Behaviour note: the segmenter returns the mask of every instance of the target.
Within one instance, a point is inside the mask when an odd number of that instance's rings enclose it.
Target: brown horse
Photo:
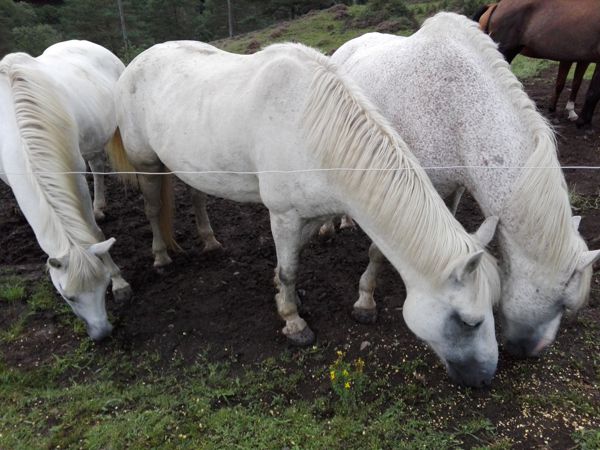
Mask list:
[[[575,61],[585,63],[600,62],[600,0],[503,0],[498,3],[482,7],[473,17],[480,25],[499,45],[499,50],[509,63],[519,52],[530,57],[548,59],[570,63]],[[600,99],[600,66],[597,64],[586,98],[581,116],[578,120],[578,126],[590,123],[595,106]],[[559,82],[562,75],[559,71]],[[566,72],[565,65],[562,72]]]

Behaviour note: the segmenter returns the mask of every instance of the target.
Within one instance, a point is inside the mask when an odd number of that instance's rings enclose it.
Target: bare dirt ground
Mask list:
[[[208,349],[210,359],[233,361],[234,367],[253,363],[281,353],[288,345],[280,331],[282,323],[277,314],[273,298],[275,291],[272,283],[275,255],[266,208],[255,205],[243,205],[219,199],[210,199],[209,212],[217,237],[225,246],[224,251],[213,254],[201,254],[187,191],[181,183],[176,184],[177,213],[176,222],[177,238],[184,252],[174,255],[173,262],[160,276],[152,269],[151,234],[140,195],[123,187],[115,177],[107,182],[109,205],[106,219],[101,225],[107,236],[118,238],[112,254],[136,294],[128,304],[117,304],[108,296],[108,307],[114,319],[114,336],[96,350],[109,353],[115,349],[157,351],[161,354],[160,366],[168,370],[170,361],[176,356],[192,361],[200,349]],[[404,290],[401,279],[390,266],[385,270],[377,290],[380,310],[378,324],[367,326],[354,323],[349,314],[357,293],[358,280],[367,263],[368,238],[360,231],[345,230],[326,243],[315,237],[303,252],[297,287],[303,302],[303,315],[317,335],[317,344],[331,354],[338,348],[346,348],[351,355],[364,355],[371,366],[394,360],[422,359],[426,362],[419,376],[423,384],[435,388],[441,397],[445,391],[459,389],[450,383],[436,357],[421,344],[404,325],[401,312]],[[535,389],[550,395],[561,388],[561,378],[546,369],[548,364],[562,365],[563,355],[581,353],[579,368],[565,363],[564,376],[568,377],[575,373],[590,387],[590,401],[598,407],[600,394],[592,388],[597,381],[597,365],[584,350],[583,323],[600,323],[600,285],[595,275],[591,303],[575,323],[563,326],[550,355],[538,360],[517,361],[501,350],[499,371],[492,391],[466,391],[467,409],[476,408],[519,447],[567,448],[572,446],[571,434],[579,424],[598,429],[599,417],[575,417],[568,411],[557,410],[546,417],[524,409],[509,393],[519,389]],[[0,268],[33,278],[42,277],[45,258],[7,187],[0,184]],[[10,344],[0,344],[3,359],[6,365],[24,368],[36,366],[75,347],[84,336],[62,328],[51,314],[38,314],[29,319],[23,338]],[[562,115],[548,116],[557,129],[560,158],[563,165],[600,165],[600,110],[590,133],[579,130]],[[600,171],[566,171],[567,182],[580,196],[593,202],[598,196]],[[552,87],[553,71],[548,71],[526,82],[526,89],[544,112]],[[600,246],[589,242],[600,234],[600,210],[577,202],[578,211],[583,217],[581,229],[591,248]],[[481,221],[477,207],[468,198],[459,208],[458,217],[471,232]],[[19,308],[0,305],[0,329],[7,329],[19,313]],[[322,382],[308,379],[299,395],[310,397],[323,388]],[[460,417],[463,407],[445,405],[446,412]],[[513,374],[525,368],[532,374],[515,382]],[[372,344],[363,353],[358,350],[363,340]],[[493,392],[507,393],[500,402]],[[406,381],[398,374],[397,383]]]

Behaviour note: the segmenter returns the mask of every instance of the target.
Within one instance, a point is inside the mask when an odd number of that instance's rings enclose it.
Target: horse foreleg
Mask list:
[[[303,221],[293,212],[278,214],[271,212],[270,216],[271,228],[277,255],[277,265],[274,280],[278,292],[275,297],[278,313],[286,324],[282,331],[291,343],[298,345],[310,345],[314,340],[314,334],[305,321],[300,317],[297,308],[295,285],[300,252],[303,239]]]
[[[600,98],[600,63],[596,63],[596,67],[586,95],[586,99],[580,116],[577,122],[577,126],[580,127],[591,123],[594,110]]]
[[[375,323],[377,316],[376,304],[374,298],[374,292],[376,287],[377,277],[385,260],[384,256],[375,244],[371,244],[369,251],[369,263],[365,271],[360,278],[359,287],[359,298],[353,306],[352,316],[357,322],[364,323]]]
[[[94,186],[93,209],[96,220],[102,220],[105,216],[103,210],[106,206],[105,192],[104,175],[98,174],[105,171],[105,160],[102,153],[97,153],[92,158],[87,161],[93,174]]]
[[[564,88],[567,77],[572,64],[572,62],[568,61],[560,61],[559,67],[556,80],[555,89],[553,96],[551,99],[549,109],[550,112],[555,112],[557,103],[560,96]]]
[[[585,73],[590,63],[586,62],[577,62],[575,72],[572,84],[570,96],[565,108],[567,111],[569,120],[574,121],[578,119],[578,116],[575,112],[575,102]]]
[[[192,203],[194,211],[197,229],[200,238],[204,245],[203,252],[208,252],[222,249],[222,244],[216,240],[213,229],[212,229],[206,208],[206,201],[207,197],[205,193],[194,189],[192,189],[191,194]]]
[[[152,249],[154,256],[154,267],[161,267],[170,264],[172,261],[167,252],[167,246],[161,232],[159,218],[161,207],[161,194],[162,176],[158,175],[140,175],[138,177],[140,189],[144,198],[145,208],[145,213],[150,223],[153,235]],[[150,172],[160,172],[161,168],[155,170],[147,170]]]
[[[118,266],[114,262],[108,252],[100,257],[109,270],[111,280],[113,297],[118,302],[123,302],[129,300],[132,295],[132,290],[128,282],[125,281]]]

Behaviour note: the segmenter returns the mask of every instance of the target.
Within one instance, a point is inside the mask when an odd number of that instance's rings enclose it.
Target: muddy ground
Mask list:
[[[275,261],[275,251],[266,208],[256,205],[243,205],[219,199],[210,199],[208,209],[217,238],[225,245],[224,251],[203,255],[198,241],[187,191],[181,183],[176,184],[176,238],[184,251],[173,256],[174,263],[158,275],[152,268],[151,235],[140,195],[123,187],[115,177],[107,181],[109,206],[101,226],[107,236],[117,237],[117,243],[111,253],[136,294],[128,304],[117,304],[108,296],[108,307],[114,319],[115,328],[113,338],[97,348],[98,352],[109,352],[115,349],[159,351],[161,358],[159,364],[168,370],[170,360],[176,356],[192,361],[201,349],[208,349],[210,359],[233,361],[233,365],[247,365],[281,353],[288,345],[280,330],[282,326],[273,301],[274,289],[272,280]],[[429,369],[423,372],[424,384],[444,390],[455,390],[435,356],[419,343],[404,324],[401,310],[404,292],[401,279],[391,267],[387,267],[378,286],[379,321],[371,326],[356,324],[348,314],[357,295],[358,280],[367,263],[368,238],[359,230],[343,230],[327,242],[314,238],[303,252],[297,287],[303,303],[302,314],[317,335],[317,344],[331,352],[344,346],[352,354],[357,354],[363,340],[372,344],[363,353],[370,362],[417,357],[424,359]],[[515,403],[495,403],[487,391],[472,391],[473,401],[482,405],[482,413],[518,446],[563,448],[573,445],[570,435],[574,430],[567,413],[551,417],[527,418]],[[33,280],[43,275],[44,256],[6,185],[0,185],[0,268]],[[25,368],[36,366],[75,347],[84,336],[62,328],[52,314],[31,316],[22,339],[9,344],[1,343],[2,360],[10,366]],[[560,159],[563,165],[600,166],[600,112],[596,113],[592,132],[579,130],[562,115],[548,115],[558,133]],[[560,360],[560,354],[581,351],[581,320],[600,323],[600,282],[595,275],[591,303],[576,323],[563,326],[553,349],[553,358]],[[525,362],[515,360],[501,350],[499,374],[495,381],[498,389],[513,389],[509,375],[514,366],[532,364],[541,389],[552,393],[562,383],[544,371],[544,359]],[[597,198],[600,171],[566,171],[567,182],[581,195],[593,200]],[[526,82],[527,91],[544,111],[552,88],[553,70],[549,70]],[[600,210],[583,206],[581,232],[588,242],[600,234]],[[475,204],[468,199],[459,206],[458,217],[468,230],[473,231],[482,220]],[[19,313],[18,308],[0,305],[0,329],[7,329]],[[580,373],[593,386],[597,368],[587,355],[582,354]],[[311,396],[318,385],[307,379],[304,395]],[[590,417],[587,426],[599,428],[598,418]],[[591,391],[592,401],[600,402],[600,393]]]

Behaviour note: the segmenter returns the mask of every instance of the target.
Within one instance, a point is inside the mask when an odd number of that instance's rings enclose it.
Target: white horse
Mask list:
[[[104,176],[98,173],[105,172],[105,146],[113,134],[116,126],[113,97],[116,82],[126,66],[115,55],[105,48],[87,41],[70,40],[50,46],[36,59],[61,75],[55,80],[65,88],[66,100],[73,110],[79,129],[79,148],[83,157],[88,163],[93,174],[94,184],[93,208],[96,219],[100,220],[104,218],[103,210],[106,206]]]
[[[120,131],[112,145],[113,161],[121,161],[120,169],[144,172],[175,171],[183,181],[199,191],[241,202],[260,202],[268,207],[278,262],[275,274],[277,310],[286,323],[283,332],[294,344],[310,344],[315,336],[297,312],[295,282],[301,245],[322,222],[324,217],[349,211],[399,271],[408,287],[403,313],[409,328],[435,350],[456,380],[473,386],[489,382],[495,371],[498,355],[491,304],[499,297],[499,277],[494,259],[482,250],[495,231],[495,220],[486,222],[475,238],[466,233],[447,209],[403,141],[378,112],[348,80],[340,76],[325,56],[304,46],[292,44],[274,45],[252,56],[228,54],[209,45],[187,41],[157,45],[139,55],[125,70],[117,85],[117,118]],[[168,263],[166,236],[161,233],[159,216],[168,211],[163,180],[167,177],[140,173],[138,177],[154,236],[155,266]]]
[[[22,211],[33,230],[40,246],[49,257],[48,267],[53,284],[77,315],[85,321],[89,336],[96,341],[110,334],[112,327],[108,320],[105,305],[105,292],[111,278],[115,299],[122,300],[131,296],[131,291],[108,253],[115,239],[106,240],[95,222],[90,195],[83,175],[68,172],[85,172],[85,163],[79,151],[79,139],[95,135],[95,127],[86,105],[87,93],[78,82],[77,77],[86,76],[90,85],[104,81],[93,70],[78,72],[69,66],[72,60],[83,61],[85,51],[92,67],[108,51],[91,43],[74,43],[72,52],[64,51],[64,59],[54,56],[51,63],[20,53],[9,54],[0,61],[0,178],[10,186]],[[97,100],[92,94],[89,99],[90,103]],[[69,43],[55,46],[66,48]]]
[[[449,13],[441,13],[426,21],[418,32],[407,38],[375,33],[366,34],[343,45],[332,57],[365,92],[402,135],[423,167],[454,166],[458,168],[429,170],[428,174],[439,193],[445,196],[464,187],[470,191],[486,216],[498,216],[502,282],[501,317],[508,350],[519,355],[537,355],[554,340],[564,311],[580,309],[589,295],[593,262],[600,256],[600,251],[589,251],[577,230],[580,218],[572,217],[567,188],[557,157],[553,132],[527,95],[490,38],[481,32],[475,23],[462,16]],[[375,311],[373,296],[375,277],[382,259],[375,247],[370,251],[371,263],[361,279],[360,295],[355,307]]]

